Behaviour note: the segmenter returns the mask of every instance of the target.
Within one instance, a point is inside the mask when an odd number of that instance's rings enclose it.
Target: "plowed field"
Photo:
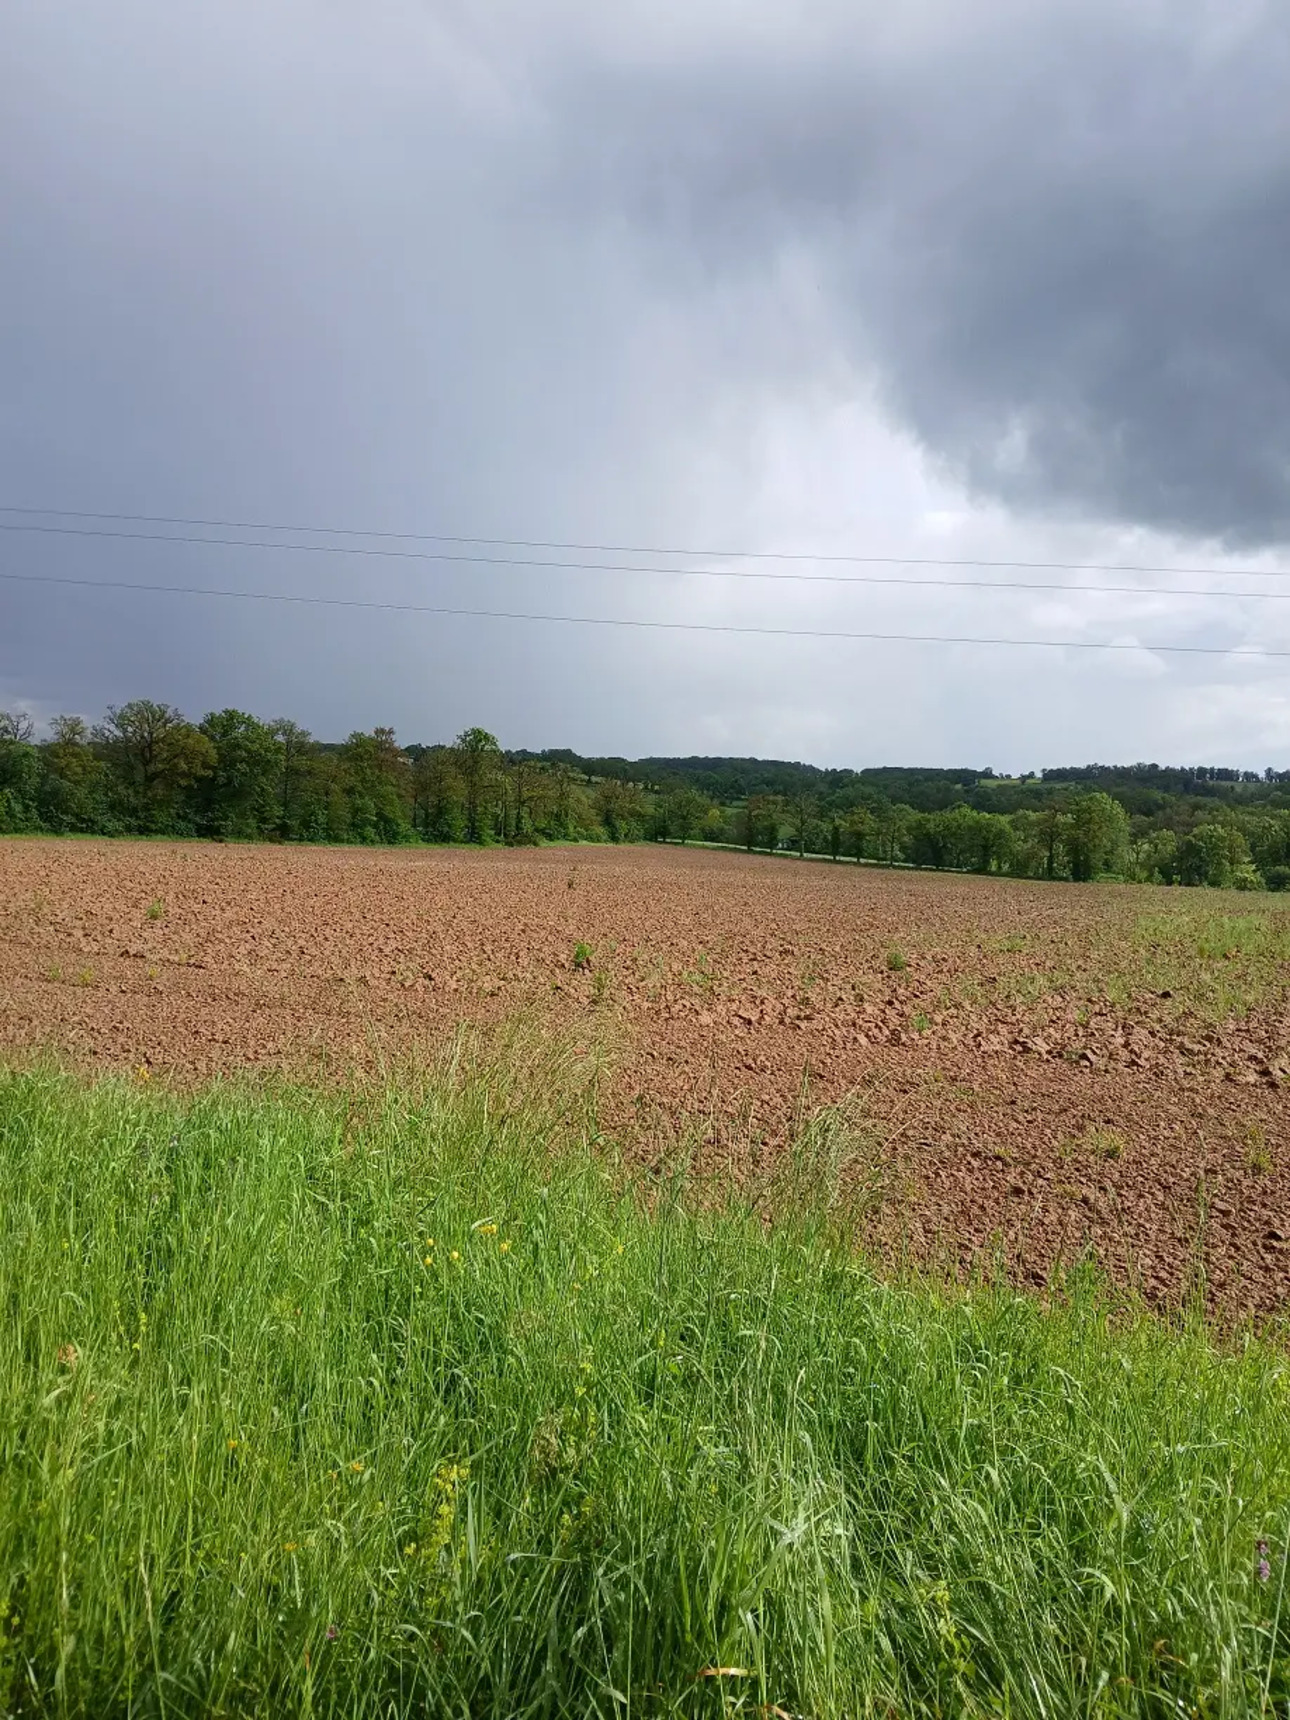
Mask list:
[[[1032,1283],[1088,1248],[1120,1278],[1166,1300],[1200,1289],[1212,1303],[1266,1313],[1283,1306],[1290,1283],[1290,905],[1265,896],[1009,882],[659,848],[407,852],[13,840],[0,843],[0,1045],[56,1048],[90,1066],[145,1067],[187,1078],[245,1066],[339,1066],[433,1045],[463,1020],[492,1022],[526,1011],[611,1050],[610,1113],[644,1155],[691,1141],[701,1172],[768,1175],[795,1122],[819,1106],[841,1105],[850,1126],[818,1149],[843,1155],[843,1174],[873,1187],[875,1232],[887,1247],[968,1266],[1000,1262]]]

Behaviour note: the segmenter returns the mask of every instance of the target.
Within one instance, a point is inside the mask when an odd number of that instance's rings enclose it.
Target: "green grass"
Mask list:
[[[1132,972],[1117,976],[1118,990],[1112,987],[1114,1001],[1125,1001],[1145,984],[1151,989],[1172,994],[1179,1004],[1217,1023],[1245,1015],[1252,1009],[1285,1002],[1290,996],[1290,907],[1274,905],[1226,915],[1190,906],[1140,917],[1135,928],[1136,958]]]
[[[749,1213],[692,1211],[667,1179],[633,1190],[596,1136],[592,1103],[533,1070],[323,1094],[222,1088],[186,1097],[38,1071],[0,1076],[0,1297],[0,1712],[77,1716],[717,1715],[950,1716],[1285,1715],[1290,1698],[1285,1552],[1290,1495],[1290,1368],[1272,1341],[1216,1347],[1197,1326],[1168,1327],[1078,1286],[1051,1308],[997,1288],[967,1294],[882,1284],[851,1252],[836,1214],[800,1215],[769,1228]]]

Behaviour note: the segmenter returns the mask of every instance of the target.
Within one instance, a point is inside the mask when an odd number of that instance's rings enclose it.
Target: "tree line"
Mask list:
[[[230,708],[193,722],[169,705],[139,699],[109,710],[96,726],[77,716],[58,716],[39,739],[30,717],[0,711],[0,832],[199,836],[220,840],[357,843],[534,843],[544,841],[706,841],[771,853],[786,850],[844,860],[1079,881],[1101,878],[1256,889],[1290,889],[1290,773],[1162,771],[1159,766],[1093,767],[1021,779],[965,770],[824,771],[781,761],[722,759],[587,759],[566,750],[508,752],[483,728],[467,728],[449,745],[400,744],[389,727],[353,733],[342,743],[321,742],[289,718],[266,721]]]

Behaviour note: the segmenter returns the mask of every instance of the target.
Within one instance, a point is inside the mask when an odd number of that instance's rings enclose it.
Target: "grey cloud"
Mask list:
[[[890,407],[969,486],[1018,507],[1071,512],[1235,544],[1281,544],[1290,535],[1290,16],[1282,5],[973,7],[973,34],[945,27],[895,51],[838,14],[828,36],[636,68],[613,62],[566,72],[563,96],[582,116],[599,158],[580,174],[588,193],[632,212],[683,271],[766,270],[785,249],[805,250],[848,349],[877,369]],[[577,163],[564,153],[556,171],[562,194]]]
[[[1267,217],[1285,187],[1284,28],[1270,8],[991,0],[969,7],[773,3],[495,5],[230,0],[218,9],[89,0],[69,17],[41,0],[14,0],[0,79],[0,201],[8,254],[0,280],[0,502],[522,536],[1124,560],[1115,520],[1257,544],[1285,537],[1286,357],[1281,227]],[[1180,658],[1138,674],[1132,660],[1014,654],[989,678],[982,652],[425,620],[0,585],[0,702],[90,710],[135,694],[293,714],[326,735],[389,719],[405,737],[438,738],[478,719],[512,742],[648,753],[710,745],[843,762],[1170,753],[1182,710],[1195,755],[1233,757],[1290,743],[1286,702],[1254,669]],[[440,569],[0,535],[0,562],[27,571],[558,612],[916,633],[1048,634],[1042,602],[1021,597],[731,587],[530,571]],[[1117,602],[1074,605],[1070,636],[1276,642],[1265,610]],[[1015,510],[965,504],[954,477]],[[912,435],[950,472],[926,471]]]

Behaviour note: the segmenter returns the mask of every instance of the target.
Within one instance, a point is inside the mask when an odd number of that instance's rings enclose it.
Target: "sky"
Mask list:
[[[1290,613],[1290,10],[1278,0],[775,0],[231,0],[200,8],[154,0],[7,0],[0,94],[0,567],[0,585],[0,708],[89,714],[133,697],[294,717],[325,739],[387,723],[406,741],[436,741],[479,723],[512,747],[569,746],[588,754],[752,753],[829,765],[938,764],[1017,770],[1101,760],[1290,766],[1290,656]],[[138,591],[58,581],[124,582],[452,609],[688,624],[621,627]],[[426,536],[633,547],[632,553],[424,541]],[[989,564],[1096,564],[1210,572],[1103,573]],[[1063,641],[1060,647],[917,642],[909,637]],[[156,524],[110,515],[249,523],[254,529]],[[237,544],[140,541],[146,535],[236,538]],[[422,536],[325,536],[280,526]]]

